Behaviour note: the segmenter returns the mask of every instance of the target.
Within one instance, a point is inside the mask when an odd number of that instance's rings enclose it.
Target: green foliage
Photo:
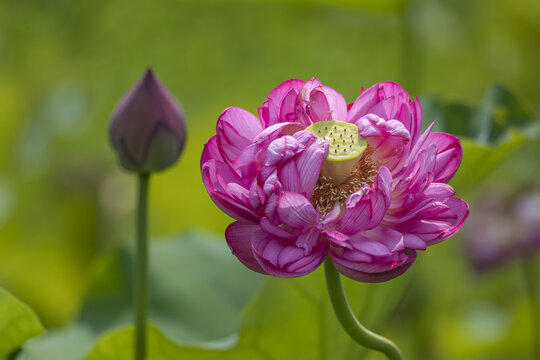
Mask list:
[[[44,329],[40,321],[32,309],[2,288],[0,288],[0,359],[14,351],[26,341],[44,332]]]
[[[447,132],[459,137],[464,137],[476,140],[479,144],[494,145],[507,140],[513,130],[518,130],[529,136],[537,135],[537,120],[529,106],[525,104],[523,100],[509,90],[497,84],[488,87],[480,106],[476,107],[464,103],[454,102],[444,102],[434,97],[426,97],[422,102],[424,117],[424,126],[428,126],[431,122],[435,121],[434,131]]]
[[[247,303],[260,288],[264,277],[248,270],[233,257],[225,244],[207,233],[190,231],[173,240],[152,242],[150,248],[150,318],[168,338],[178,342],[193,344],[203,343],[208,346],[230,342],[239,325],[239,315]],[[125,248],[104,258],[97,268],[95,280],[77,322],[65,330],[53,331],[25,346],[25,360],[38,359],[81,359],[91,346],[96,337],[108,330],[131,323],[132,319],[133,270],[133,252],[131,248]]]
[[[241,330],[238,334],[238,341],[235,346],[212,350],[201,348],[182,346],[182,342],[176,342],[164,335],[157,326],[150,326],[149,341],[150,345],[149,360],[180,358],[208,360],[215,359],[333,359],[357,359],[367,351],[352,341],[337,322],[327,294],[323,271],[319,269],[314,273],[302,278],[292,279],[269,278],[263,289],[244,311]],[[345,279],[345,284],[350,303],[359,319],[367,326],[377,331],[383,330],[393,310],[400,301],[409,279],[407,275],[392,282],[380,284],[364,284]],[[86,360],[109,359],[130,359],[132,355],[132,346],[133,328],[126,328],[111,332],[102,337],[88,356]]]
[[[428,97],[422,101],[424,117],[424,127],[435,121],[434,131],[440,131],[449,133],[459,137],[463,147],[463,159],[458,172],[451,183],[459,194],[467,193],[477,189],[481,181],[501,163],[510,153],[528,140],[536,137],[538,129],[538,120],[533,114],[532,110],[523,103],[517,96],[507,89],[499,85],[492,85],[487,91],[480,106],[476,108],[467,104],[455,102],[444,102],[432,97]]]

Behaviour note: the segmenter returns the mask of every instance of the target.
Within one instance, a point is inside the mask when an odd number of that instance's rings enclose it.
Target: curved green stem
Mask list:
[[[146,324],[148,300],[148,250],[147,217],[147,206],[148,196],[149,174],[139,174],[138,181],[138,199],[136,219],[136,253],[136,267],[135,290],[135,360],[143,360],[146,358]]]
[[[349,336],[359,344],[371,349],[379,351],[385,354],[388,359],[393,360],[402,360],[404,359],[398,347],[391,341],[366,329],[355,317],[346,299],[340,276],[332,263],[331,259],[329,256],[325,262],[325,271],[328,291],[336,315],[339,321]]]

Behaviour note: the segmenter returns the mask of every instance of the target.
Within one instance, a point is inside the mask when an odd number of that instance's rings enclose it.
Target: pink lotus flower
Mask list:
[[[232,251],[242,263],[254,271],[280,277],[297,277],[313,272],[329,255],[338,270],[343,274],[358,281],[375,282],[387,281],[405,272],[416,259],[416,251],[444,240],[457,232],[469,214],[467,202],[453,196],[455,192],[446,182],[453,176],[461,161],[462,149],[458,139],[450,134],[431,132],[431,126],[422,134],[422,112],[418,99],[411,101],[407,93],[396,83],[384,82],[362,91],[355,101],[348,105],[342,95],[313,78],[307,82],[295,79],[284,82],[270,93],[256,116],[240,108],[226,108],[217,121],[217,134],[206,143],[201,160],[202,177],[208,193],[217,206],[236,220],[226,230],[226,239]]]

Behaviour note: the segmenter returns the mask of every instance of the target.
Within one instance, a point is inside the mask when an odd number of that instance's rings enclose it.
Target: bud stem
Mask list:
[[[146,358],[146,324],[148,300],[148,246],[147,213],[148,189],[150,174],[141,172],[138,176],[138,199],[136,219],[136,238],[137,246],[135,288],[135,360],[143,360]]]
[[[379,351],[385,354],[388,359],[393,360],[402,360],[404,359],[398,347],[391,341],[379,335],[372,332],[364,327],[355,317],[347,301],[341,281],[340,275],[334,266],[329,256],[325,262],[325,272],[328,291],[336,316],[344,329],[349,335],[349,336],[359,344],[368,348]]]

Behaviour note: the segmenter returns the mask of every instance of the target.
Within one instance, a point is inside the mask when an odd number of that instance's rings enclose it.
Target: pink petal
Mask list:
[[[249,192],[241,183],[243,180],[227,163],[212,159],[203,164],[201,171],[204,184],[211,198],[220,209],[230,216],[236,219],[240,219],[248,221],[258,221],[259,216],[251,206],[249,196]]]
[[[347,121],[347,104],[345,98],[338,92],[332,88],[327,86],[322,86],[320,91],[322,91],[326,97],[331,113],[331,120],[343,121]]]
[[[425,250],[426,248],[426,244],[424,240],[423,240],[419,237],[413,234],[403,234],[404,242],[405,247],[409,249],[418,250]]]
[[[397,252],[405,249],[404,243],[403,234],[391,228],[384,226],[378,226],[373,229],[361,233],[356,235],[352,236],[350,242],[353,248],[374,256],[382,256]]]
[[[332,88],[325,86],[321,86],[316,88],[310,93],[309,100],[310,107],[308,112],[313,122],[332,120],[346,121],[347,117],[347,105],[344,97]]]
[[[289,161],[284,163],[278,171],[279,179],[285,190],[304,194],[310,199],[318,179],[322,165],[328,152],[328,142],[315,136],[311,132],[302,131],[295,134],[294,137],[299,140],[302,144],[306,144],[302,151]],[[289,159],[284,157],[285,161]]]
[[[292,135],[301,130],[303,130],[304,126],[293,123],[280,123],[271,126],[260,133],[253,139],[253,143],[246,147],[242,151],[232,163],[235,169],[244,177],[250,180],[254,178],[257,173],[261,172],[268,148],[270,144],[281,136],[288,135]]]
[[[412,265],[416,258],[416,252],[412,250],[406,250],[395,254],[390,257],[374,258],[371,263],[365,262],[353,262],[345,260],[334,252],[331,253],[333,263],[338,271],[344,275],[354,280],[369,283],[384,282],[392,279],[402,274]]]
[[[370,229],[378,225],[384,216],[390,204],[390,197],[392,180],[392,176],[387,168],[381,167],[372,188],[365,187],[352,195],[347,201],[346,206],[346,210],[338,223],[337,228],[342,232],[349,235],[358,233],[362,231]]]
[[[312,91],[316,88],[322,86],[322,84],[320,80],[314,77],[307,81],[301,89],[299,93],[300,98],[305,100],[309,100],[309,97]]]
[[[249,190],[249,201],[253,209],[258,209],[264,202],[266,198],[266,196],[263,190],[259,185],[256,178],[254,180]]]
[[[284,82],[271,91],[262,107],[258,109],[260,117],[263,120],[267,127],[283,121],[291,121],[289,120],[280,118],[281,105],[285,97],[292,91],[299,93],[306,81],[296,79],[292,79]]]
[[[461,227],[467,218],[469,214],[469,206],[464,200],[454,197],[444,204],[450,208],[450,211],[456,216],[451,216],[448,221],[452,226],[446,229],[444,233],[439,239],[435,239],[429,242],[428,245],[432,245],[436,243],[440,242],[454,235]]]
[[[408,154],[410,146],[410,135],[408,131],[402,123],[396,120],[390,120],[386,121],[378,116],[371,114],[362,117],[357,122],[360,135],[366,138],[369,148],[373,150],[369,157],[378,163],[387,167],[391,170],[393,174],[397,173],[401,168],[400,164],[404,161],[403,156]]]
[[[434,181],[439,182],[448,182],[457,170],[461,162],[463,151],[460,142],[458,138],[449,134],[436,132],[434,133],[430,133],[425,145],[426,147],[432,144],[436,144],[437,148],[436,164],[434,171]]]
[[[260,221],[260,226],[263,231],[270,235],[284,239],[295,239],[296,236],[293,234],[275,224],[265,217],[263,217]]]
[[[275,124],[266,128],[254,138],[254,142],[258,144],[263,146],[268,144],[280,136],[285,135],[293,135],[299,131],[303,130],[306,127],[298,123],[290,122],[285,122],[281,123]]]
[[[372,112],[368,111],[376,105],[379,100],[378,91],[377,90],[379,83],[371,87],[367,90],[362,92],[360,96],[353,102],[348,111],[347,122],[355,123],[362,117]]]
[[[322,91],[315,89],[311,93],[309,97],[309,101],[310,105],[308,109],[308,114],[313,122],[324,121],[330,120],[332,115],[328,102],[325,95]]]
[[[455,195],[455,190],[450,186],[446,184],[437,182],[433,182],[424,192],[424,196],[435,200],[445,202]]]
[[[444,204],[444,208],[440,208],[440,211],[423,211],[419,213],[413,218],[400,224],[395,227],[404,234],[412,234],[422,239],[428,245],[432,245],[440,242],[455,234],[461,227],[468,215],[469,211],[468,204],[463,200],[454,197],[450,199]]]
[[[321,169],[323,163],[327,155],[329,146],[328,142],[324,140],[316,138],[295,160],[294,163],[300,176],[299,186],[296,190],[297,192],[307,194],[305,195],[310,199],[317,182]]]
[[[316,237],[312,242],[316,244],[308,255],[303,249],[296,246],[288,240],[282,239],[268,234],[260,230],[255,232],[252,239],[255,258],[265,271],[271,275],[286,278],[296,277],[308,274],[316,269],[324,260],[327,254],[328,250],[327,246],[322,242],[316,242],[320,234],[316,233],[311,234]]]
[[[264,165],[268,166],[272,166],[286,161],[304,149],[304,144],[300,143],[295,137],[286,135],[276,139],[269,144]]]
[[[258,230],[258,226],[254,224],[237,221],[228,226],[225,232],[226,240],[233,254],[247,267],[252,270],[260,273],[267,274],[255,259],[252,249],[251,240],[254,232]]]
[[[421,105],[419,99],[415,98],[411,105],[411,123],[409,129],[409,131],[411,134],[412,141],[415,142],[421,132],[423,119],[423,115]]]
[[[350,238],[349,236],[345,234],[338,231],[332,230],[327,230],[323,232],[330,244],[335,247],[340,247],[352,249],[352,247],[349,242]]]
[[[302,229],[302,228],[316,225],[318,221],[318,213],[306,197],[297,193],[284,191],[281,194],[278,201],[277,211],[280,219],[283,223],[297,229]]]
[[[406,208],[415,205],[425,190],[429,188],[433,180],[433,170],[435,166],[436,146],[433,144],[427,148],[422,150],[413,161],[409,159],[407,165],[396,175],[394,180],[396,184],[393,189],[392,196],[392,201],[389,214],[397,212],[402,212]]]
[[[221,154],[217,145],[217,135],[213,135],[207,142],[204,146],[203,151],[201,157],[200,165],[202,169],[203,164],[212,159],[223,161]]]
[[[418,99],[412,102],[406,91],[397,84],[392,82],[387,81],[374,85],[368,89],[362,92],[349,109],[347,121],[355,124],[361,117],[370,114],[375,114],[387,120],[395,119],[401,122],[409,132],[413,141],[415,141],[421,129],[422,121],[422,117],[420,105]]]
[[[263,127],[259,119],[247,111],[240,108],[232,107],[224,110],[219,117],[216,128],[217,134],[217,144],[224,157],[231,161],[240,155],[243,149],[250,145],[255,137],[262,131]]]

